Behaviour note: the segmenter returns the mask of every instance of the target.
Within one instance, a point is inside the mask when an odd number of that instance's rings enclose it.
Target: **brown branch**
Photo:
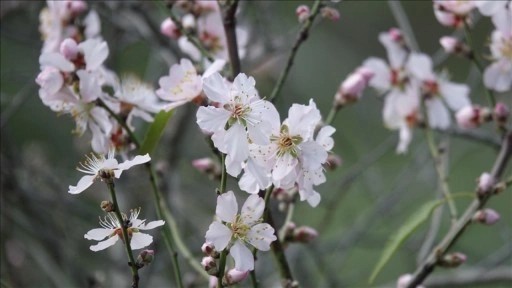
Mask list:
[[[429,256],[417,270],[407,287],[412,288],[422,283],[433,271],[437,265],[441,256],[445,254],[452,245],[456,243],[456,242],[470,223],[475,212],[482,208],[493,194],[489,193],[481,197],[477,198],[470,204],[461,218],[455,222],[444,238],[438,246],[432,250]],[[506,167],[512,153],[512,132],[509,132],[504,138],[500,152],[495,162],[491,171],[491,176],[497,180],[501,177]]]
[[[238,0],[233,0],[232,2],[227,4],[223,10],[223,24],[226,36],[227,48],[231,66],[231,81],[241,72],[241,68],[240,59],[238,52],[238,46],[236,32],[236,19],[235,15],[238,5]]]

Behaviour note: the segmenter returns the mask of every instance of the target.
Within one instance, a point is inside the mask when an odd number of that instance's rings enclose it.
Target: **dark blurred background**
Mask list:
[[[74,185],[82,175],[74,168],[90,150],[90,134],[78,138],[70,133],[75,124],[70,117],[57,115],[41,103],[34,80],[39,72],[38,60],[42,43],[38,28],[38,16],[45,2],[2,1],[0,13],[1,21],[0,47],[1,75],[0,79],[1,107],[1,287],[126,287],[129,279],[122,244],[98,253],[89,250],[90,241],[83,238],[84,233],[98,225],[97,217],[103,214],[98,204],[109,197],[100,183],[78,196],[67,194],[68,185]],[[293,219],[298,225],[307,225],[319,230],[320,237],[310,245],[291,244],[286,251],[294,274],[303,287],[368,287],[367,280],[387,240],[424,202],[439,197],[436,173],[421,129],[416,131],[407,155],[395,155],[398,132],[388,130],[382,125],[382,102],[374,91],[368,90],[360,102],[341,111],[333,124],[336,128],[334,152],[343,158],[343,166],[327,174],[327,182],[317,188],[323,198],[319,206],[313,209],[305,203],[298,203]],[[344,1],[331,5],[339,10],[341,18],[337,23],[324,19],[314,25],[309,38],[301,48],[276,106],[284,119],[292,102],[306,104],[313,97],[325,118],[340,82],[369,56],[385,57],[385,51],[377,37],[379,33],[397,25],[386,1]],[[193,159],[212,155],[195,122],[195,105],[179,107],[152,159],[159,168],[161,183],[186,244],[200,262],[204,234],[214,215],[216,181],[211,181],[190,166]],[[120,75],[133,72],[157,87],[158,78],[168,73],[169,66],[179,61],[175,42],[156,33],[166,14],[150,1],[89,2],[89,7],[96,9],[101,17],[103,38],[109,43],[110,53],[106,65]],[[295,8],[300,4],[313,4],[305,1],[242,1],[237,23],[250,28],[249,56],[242,61],[242,71],[255,77],[260,95],[269,95],[283,66],[298,29]],[[438,269],[431,278],[450,277],[466,271],[483,274],[500,269],[512,272],[512,194],[508,190],[487,204],[501,214],[501,220],[493,227],[471,226],[452,250],[468,254],[467,263],[454,270]],[[471,98],[474,103],[486,104],[478,72],[467,60],[453,57],[443,60],[445,55],[440,51],[439,38],[453,32],[437,23],[430,1],[401,1],[422,51],[436,56],[455,81],[466,82],[472,87]],[[450,185],[453,192],[473,192],[476,178],[484,171],[489,171],[497,153],[496,147],[439,132],[436,139],[447,149]],[[425,223],[397,252],[378,277],[375,286],[392,285],[401,274],[414,272],[430,223]],[[122,207],[142,207],[142,217],[151,220],[156,218],[146,171],[138,166],[127,172],[118,185]],[[156,237],[152,246],[157,252],[154,264],[140,271],[142,287],[168,287],[173,285],[171,265],[162,239],[157,231],[150,231]],[[256,272],[263,287],[279,285],[279,280],[271,253],[258,253]],[[487,44],[492,25],[488,18],[479,18],[475,28],[474,41],[482,54],[489,55]],[[450,223],[447,209],[443,208],[442,220],[435,243],[446,233]],[[194,272],[184,261],[180,261],[187,282],[198,281]],[[464,287],[510,287],[510,282],[468,285]],[[497,137],[491,124],[479,129],[478,133]],[[456,201],[459,212],[464,210],[471,199],[459,197]],[[499,95],[499,99],[511,105],[512,95]],[[148,125],[138,125],[137,135],[142,137]],[[285,216],[275,209],[276,221],[281,224]],[[236,190],[236,182],[229,178],[228,185]],[[241,286],[249,286],[251,281],[247,280]]]

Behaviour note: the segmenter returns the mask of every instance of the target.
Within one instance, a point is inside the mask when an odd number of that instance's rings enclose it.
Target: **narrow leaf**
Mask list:
[[[381,256],[371,275],[369,279],[369,284],[372,284],[375,279],[379,273],[392,256],[400,246],[419,226],[429,218],[431,214],[437,207],[446,201],[443,199],[428,202],[418,209],[399,229],[395,234],[391,236],[382,252]]]
[[[163,131],[167,123],[170,119],[174,113],[174,110],[167,111],[169,112],[162,111],[157,114],[153,122],[150,126],[146,134],[143,142],[140,149],[140,154],[142,155],[148,153],[152,153],[159,141],[163,133]]]

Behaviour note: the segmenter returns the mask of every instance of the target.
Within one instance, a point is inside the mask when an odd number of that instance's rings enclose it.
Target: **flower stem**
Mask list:
[[[162,194],[158,188],[156,176],[151,162],[147,162],[145,166],[149,174],[157,216],[161,219],[165,219],[166,223],[166,229],[163,230],[164,240],[169,254],[170,254],[177,285],[179,287],[183,287],[177,253],[174,247],[175,244],[183,257],[186,259],[190,266],[206,279],[210,277],[209,276],[196,260],[183,242],[180,237],[175,219],[162,196]],[[136,136],[123,119],[113,111],[99,98],[97,102],[99,106],[107,110],[107,111],[129,135],[130,139],[139,150],[141,145]]]
[[[219,266],[219,270],[217,276],[217,286],[218,288],[222,288],[223,286],[222,280],[224,276],[225,269],[226,263],[227,254],[227,250],[226,249],[222,251],[220,255]]]
[[[129,261],[129,266],[131,267],[132,277],[132,283],[131,288],[137,288],[139,283],[138,267],[137,267],[135,262],[130,244],[130,239],[128,234],[127,229],[126,221],[124,220],[120,211],[116,195],[114,182],[112,181],[107,183],[114,207],[114,212],[118,221],[120,224],[125,248]]]
[[[239,0],[232,0],[227,2],[223,14],[223,24],[226,36],[227,48],[231,66],[231,75],[230,79],[231,81],[239,74],[241,70],[240,57],[239,57],[237,40],[236,31],[236,19],[235,15],[238,5]]]
[[[439,154],[439,150],[434,140],[434,136],[432,130],[429,125],[428,113],[427,113],[424,101],[422,101],[423,114],[425,118],[425,137],[427,141],[430,153],[433,159],[435,166],[436,172],[438,176],[439,185],[441,186],[441,190],[448,204],[451,217],[453,224],[457,219],[457,210],[449,188],[447,176],[443,168],[441,155]]]
[[[226,183],[227,179],[225,161],[226,156],[225,154],[221,154],[221,162],[222,168],[220,184],[219,189],[219,193],[222,194],[225,192],[226,188]]]
[[[308,37],[310,29],[316,17],[320,11],[321,4],[322,0],[316,0],[311,10],[310,16],[302,23],[302,27],[298,34],[294,44],[290,52],[286,65],[284,69],[281,73],[277,82],[269,98],[269,101],[274,102],[278,96],[289,73],[294,61],[297,52],[300,46]]]
[[[482,84],[483,82],[484,68],[478,57],[475,52],[474,46],[471,35],[471,30],[467,22],[465,20],[464,23],[464,28],[465,36],[467,44],[470,48],[471,52],[471,54],[470,58],[478,69],[480,73],[482,76]],[[493,108],[496,104],[494,93],[483,84],[488,100],[490,107]]]
[[[338,111],[339,111],[339,108],[335,107],[335,105],[333,105],[325,121],[325,125],[331,125],[334,120],[336,116]]]

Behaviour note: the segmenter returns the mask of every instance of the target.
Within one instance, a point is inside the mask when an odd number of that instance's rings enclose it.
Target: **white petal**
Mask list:
[[[429,126],[432,128],[447,129],[451,123],[450,116],[448,109],[444,105],[440,99],[436,98],[429,100],[425,101],[426,106],[429,120]]]
[[[214,73],[216,72],[220,72],[222,70],[226,63],[226,60],[222,59],[215,59],[215,60],[206,70],[201,77],[206,78],[210,76]]]
[[[300,156],[303,162],[303,166],[308,169],[315,169],[319,167],[326,162],[328,155],[326,151],[321,145],[316,142],[312,141],[307,141],[309,142],[301,143],[299,146],[301,150]]]
[[[446,81],[440,83],[440,92],[450,108],[454,111],[457,111],[466,106],[468,106],[471,104],[468,96],[470,91],[468,86],[464,84],[460,84]]]
[[[153,241],[153,237],[150,235],[144,233],[136,232],[138,233],[133,233],[130,242],[130,246],[132,250],[140,249],[149,246]]]
[[[283,178],[288,175],[291,171],[293,171],[298,163],[298,159],[287,153],[278,158],[277,156],[277,160],[274,168],[272,174],[273,180],[277,181]]]
[[[330,136],[337,130],[333,127],[328,125],[321,128],[316,137],[315,141],[323,147],[326,151],[330,151],[333,147],[334,145],[334,141],[332,137]]]
[[[90,110],[91,117],[94,119],[94,124],[97,124],[101,130],[104,135],[110,135],[110,133],[113,127],[112,123],[110,120],[108,112],[104,109],[99,107],[95,107]]]
[[[209,132],[214,132],[217,130],[224,129],[226,123],[231,116],[230,112],[222,108],[218,108],[211,106],[205,107],[199,107],[196,115],[197,117],[197,123],[201,129],[205,130]]]
[[[55,67],[64,72],[71,72],[75,70],[75,68],[74,64],[65,58],[62,54],[55,52],[49,52],[51,53],[46,53],[42,54],[39,58],[39,62],[41,66],[51,66]]]
[[[435,79],[435,75],[433,73],[433,66],[431,58],[427,55],[422,53],[412,53],[408,59],[407,67],[410,72],[416,77],[420,80],[431,80]]]
[[[254,194],[260,190],[265,189],[269,187],[271,183],[271,176],[269,172],[265,168],[258,165],[255,162],[252,158],[249,158],[246,165],[244,174],[240,180],[239,183],[241,189],[249,193]]]
[[[127,160],[119,164],[117,168],[120,170],[126,170],[132,167],[133,166],[142,164],[150,161],[151,159],[149,155],[147,154],[143,155],[138,155],[131,160]]]
[[[264,199],[255,194],[248,197],[243,206],[241,212],[241,218],[244,223],[250,226],[257,222],[263,214],[265,206]]]
[[[243,166],[243,161],[240,161],[228,154],[229,155],[226,155],[225,165],[226,167],[226,172],[230,175],[234,177],[236,177],[241,173]]]
[[[146,224],[140,226],[140,227],[137,228],[141,230],[146,230],[153,229],[157,227],[161,226],[165,224],[165,221],[161,220],[156,220],[158,221],[152,221]]]
[[[212,242],[216,250],[221,251],[225,249],[231,239],[232,235],[232,231],[227,227],[224,225],[220,223],[215,221],[209,227],[208,231],[206,232],[205,239],[208,242]]]
[[[114,231],[114,229],[97,228],[89,231],[83,237],[89,240],[95,240],[99,241],[102,240],[113,233]]]
[[[86,175],[82,177],[77,184],[77,186],[71,186],[70,184],[69,188],[68,193],[73,194],[78,194],[82,192],[92,185],[96,176],[97,175]]]
[[[228,191],[220,195],[217,198],[216,214],[221,220],[230,223],[234,223],[236,215],[238,211],[238,205],[233,191]]]
[[[400,154],[406,153],[409,145],[412,139],[412,132],[410,128],[405,124],[400,127],[399,134],[399,143],[396,150],[397,153]]]
[[[512,84],[512,62],[508,62],[506,59],[502,59],[499,61],[495,62],[488,66],[484,72],[484,83],[486,87],[495,90],[499,92],[504,92],[510,89]]]
[[[383,60],[379,58],[371,57],[364,61],[363,66],[369,69],[374,72],[374,77],[370,80],[369,85],[377,89],[383,90],[387,90],[391,88],[390,81],[391,77],[390,73],[390,69],[387,63]]]
[[[247,234],[247,241],[256,248],[261,251],[266,251],[270,250],[270,243],[278,238],[275,235],[274,230],[269,224],[265,223],[261,223],[252,227]]]
[[[203,79],[203,88],[208,98],[213,101],[223,104],[229,101],[229,90],[227,87],[223,77],[219,73],[215,73],[210,76]]]
[[[249,271],[254,270],[254,259],[252,254],[250,250],[243,244],[239,241],[236,241],[234,245],[231,247],[230,252],[231,255],[235,261],[235,269],[242,271]]]
[[[313,190],[313,194],[305,200],[311,205],[309,206],[316,207],[318,205],[321,200],[321,196],[318,192],[314,191]]]
[[[94,245],[90,246],[90,250],[97,252],[98,251],[103,250],[113,245],[119,240],[119,236],[117,235],[114,236],[104,241],[97,243],[97,245]]]
[[[225,142],[227,154],[231,157],[229,165],[239,165],[246,160],[249,156],[249,145],[245,128],[240,123],[236,123],[227,130],[225,137]],[[235,177],[239,174],[235,175],[230,174]]]

